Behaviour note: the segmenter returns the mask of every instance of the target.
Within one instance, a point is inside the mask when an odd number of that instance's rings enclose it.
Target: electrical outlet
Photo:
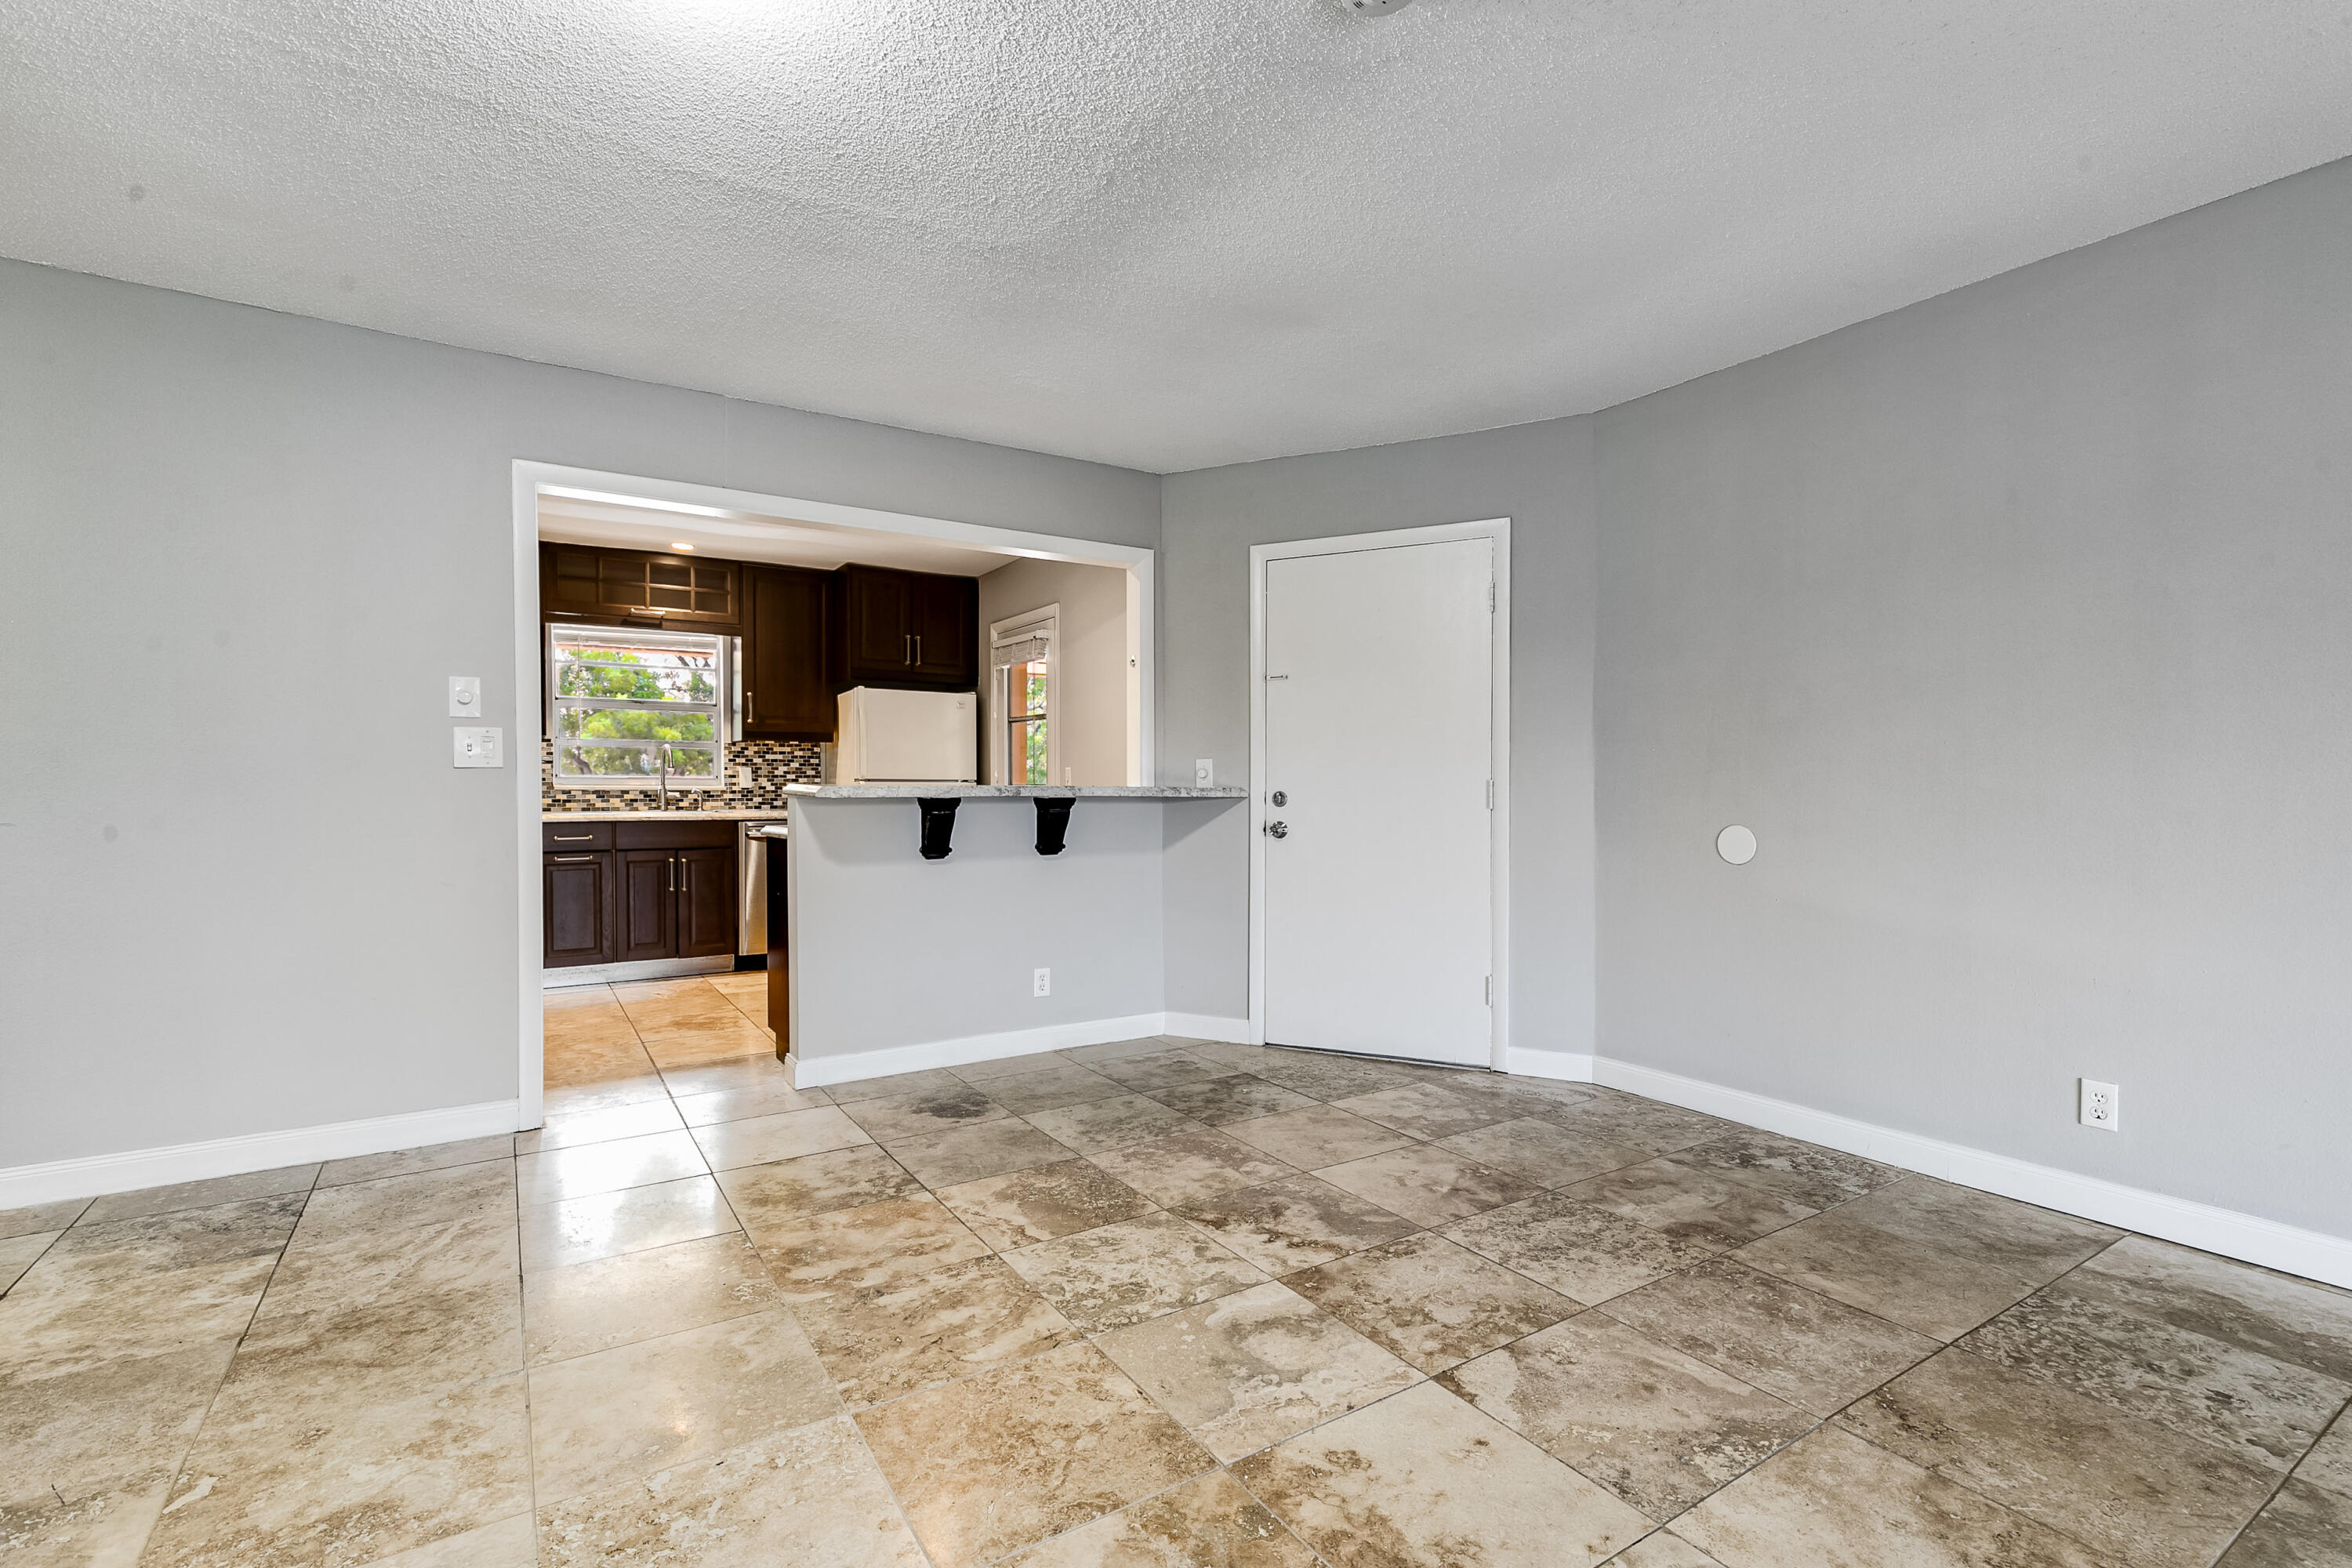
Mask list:
[[[1049,968],[1040,967],[1033,971],[1033,996],[1038,997],[1049,996],[1051,988],[1051,975]]]
[[[753,771],[750,766],[737,768],[737,784],[739,788],[749,789],[753,786]]]
[[[2112,1131],[2118,1129],[2119,1090],[2117,1085],[2083,1079],[2079,1082],[2078,1121],[2083,1125]]]
[[[1194,788],[1214,788],[1214,773],[1213,760],[1204,758],[1195,760],[1195,773]]]

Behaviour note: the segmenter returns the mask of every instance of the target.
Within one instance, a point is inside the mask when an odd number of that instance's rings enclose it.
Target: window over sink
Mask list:
[[[549,712],[558,785],[640,787],[667,768],[670,777],[710,784],[719,782],[729,669],[725,639],[719,636],[661,630],[555,625],[548,627]]]

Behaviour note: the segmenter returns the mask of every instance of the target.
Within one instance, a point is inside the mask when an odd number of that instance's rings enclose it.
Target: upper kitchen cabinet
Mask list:
[[[735,630],[742,621],[742,568],[735,562],[543,542],[541,546],[541,601],[543,615],[552,618],[658,620],[662,624],[703,629]]]
[[[835,725],[835,703],[826,674],[828,574],[794,567],[748,565],[743,570],[748,606],[743,626],[743,733],[748,738],[831,740]]]
[[[834,682],[838,687],[869,685],[959,690],[976,689],[978,681],[978,586],[975,579],[852,565],[835,573],[831,605],[838,622]]]

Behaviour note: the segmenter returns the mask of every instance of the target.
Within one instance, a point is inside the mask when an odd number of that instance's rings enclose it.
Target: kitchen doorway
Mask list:
[[[1459,1065],[1500,1066],[1506,1043],[1508,783],[1507,522],[1500,521],[1255,547],[1253,551],[1253,1011],[1266,1043]]]

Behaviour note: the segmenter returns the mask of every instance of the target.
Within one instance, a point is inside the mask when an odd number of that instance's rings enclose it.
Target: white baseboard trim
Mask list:
[[[1177,1012],[1163,1014],[1163,1026],[1158,1033],[1188,1038],[1224,1043],[1261,1044],[1248,1018]]]
[[[1594,1058],[1590,1053],[1574,1053],[1506,1047],[1501,1070],[1510,1074],[1575,1082],[1588,1082],[1593,1079]]]
[[[793,1086],[804,1089],[930,1068],[952,1067],[1166,1034],[1166,1014],[1146,1014],[939,1040],[839,1055],[804,1057],[795,1050],[789,1058]]]
[[[520,1102],[508,1100],[0,1169],[0,1210],[411,1148],[518,1131]]]
[[[1599,1056],[1593,1059],[1592,1081],[2018,1200],[2339,1287],[2352,1288],[2352,1241],[2252,1215],[1865,1122],[1758,1094]]]

